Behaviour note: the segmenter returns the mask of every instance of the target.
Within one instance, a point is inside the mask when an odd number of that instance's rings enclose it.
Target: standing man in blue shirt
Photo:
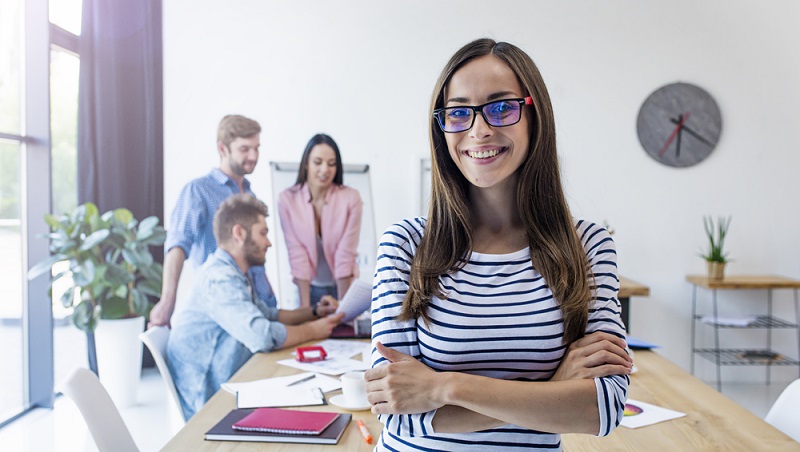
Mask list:
[[[218,126],[217,147],[221,163],[207,175],[189,182],[182,190],[172,214],[165,244],[165,253],[161,300],[151,309],[149,326],[163,325],[170,326],[170,319],[175,309],[179,281],[184,270],[184,262],[188,259],[194,268],[199,268],[218,247],[213,233],[212,222],[216,210],[223,201],[233,195],[241,193],[253,194],[250,188],[250,183],[244,176],[253,173],[258,160],[261,126],[255,121],[240,115],[228,115],[223,117]],[[251,267],[250,274],[258,297],[271,307],[277,306],[277,302],[266,277],[263,265]]]
[[[180,397],[184,415],[188,420],[255,352],[265,352],[329,337],[333,328],[341,321],[344,313],[334,314],[338,303],[331,297],[324,297],[317,306],[292,310],[281,310],[268,306],[256,296],[249,274],[250,267],[264,265],[266,252],[271,245],[267,237],[267,205],[250,195],[243,194],[230,197],[221,204],[213,220],[213,230],[219,246],[200,268],[194,280],[189,303],[175,313],[167,347],[168,363]]]

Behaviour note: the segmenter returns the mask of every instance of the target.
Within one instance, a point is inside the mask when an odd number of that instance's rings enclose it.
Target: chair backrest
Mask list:
[[[773,405],[765,418],[766,421],[791,437],[796,441],[800,443],[800,379],[797,379],[788,386],[779,396]]]
[[[95,374],[84,368],[76,368],[61,385],[60,391],[71,399],[77,406],[87,425],[97,447],[100,452],[112,451],[117,452],[139,452],[137,447],[119,412],[105,389]]]
[[[178,393],[172,376],[167,363],[167,347],[170,331],[168,327],[161,326],[152,327],[144,332],[139,334],[140,339],[150,351],[153,357],[157,367],[165,383],[168,392],[172,401],[172,406],[173,418],[179,422],[181,426],[185,424],[185,420],[182,409]]]

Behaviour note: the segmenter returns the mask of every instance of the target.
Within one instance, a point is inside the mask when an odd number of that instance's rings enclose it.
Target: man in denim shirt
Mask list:
[[[257,121],[238,115],[226,115],[219,123],[217,135],[217,148],[221,163],[207,175],[190,181],[182,190],[172,213],[165,246],[165,254],[161,300],[152,308],[150,316],[150,326],[163,325],[169,326],[178,295],[178,283],[182,274],[186,276],[183,281],[191,286],[191,274],[202,265],[218,246],[212,228],[212,219],[220,204],[229,197],[241,193],[253,194],[250,188],[250,182],[244,177],[253,172],[258,160],[261,128]],[[278,304],[267,281],[263,265],[253,265],[249,272],[257,296],[271,308]],[[184,268],[184,262],[188,260],[191,268]],[[186,293],[188,287],[181,290],[182,295]]]
[[[343,313],[333,315],[338,303],[333,297],[324,298],[318,306],[289,310],[281,310],[268,306],[256,296],[248,271],[251,266],[264,266],[266,251],[271,245],[267,237],[268,228],[266,223],[267,207],[253,196],[244,194],[231,197],[223,202],[212,221],[218,247],[202,266],[195,278],[189,303],[175,314],[167,348],[168,364],[180,397],[185,418],[189,419],[255,352],[264,352],[329,337],[333,328],[340,323]]]

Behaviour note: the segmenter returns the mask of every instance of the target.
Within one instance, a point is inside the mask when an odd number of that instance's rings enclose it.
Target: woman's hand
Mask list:
[[[626,344],[624,340],[614,335],[603,332],[594,332],[570,344],[558,369],[550,381],[558,381],[597,378],[613,375],[625,375],[630,374],[633,361],[626,351]]]
[[[365,374],[368,401],[372,404],[372,414],[403,414],[428,412],[444,405],[440,395],[440,388],[443,378],[415,358],[387,347],[378,342],[376,346],[378,352],[390,362],[369,370]]]
[[[317,306],[317,314],[320,318],[334,313],[338,307],[338,300],[327,294],[322,296]]]

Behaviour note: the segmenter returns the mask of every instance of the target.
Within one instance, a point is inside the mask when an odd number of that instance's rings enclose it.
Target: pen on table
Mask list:
[[[313,374],[309,376],[293,382],[287,385],[287,387],[290,386],[292,386],[308,381],[314,378],[315,378],[316,374]]]
[[[360,420],[357,420],[357,426],[361,435],[367,443],[367,444],[371,444],[373,439],[369,431],[366,427],[362,420],[358,419]]]

